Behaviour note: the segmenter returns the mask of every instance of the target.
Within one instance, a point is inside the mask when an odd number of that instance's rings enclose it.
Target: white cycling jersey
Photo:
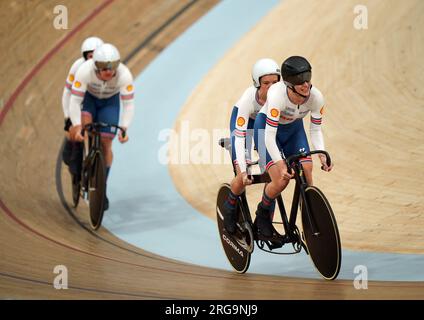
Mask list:
[[[311,115],[310,132],[311,143],[315,149],[325,150],[324,141],[321,129],[322,118],[324,107],[324,99],[322,94],[317,88],[312,87],[310,91],[310,95],[304,103],[300,105],[295,104],[291,102],[288,96],[286,85],[282,82],[278,82],[269,88],[267,96],[267,101],[261,111],[267,115],[265,131],[265,143],[267,150],[271,157],[274,163],[282,159],[281,154],[276,142],[277,130],[279,125],[286,125],[291,123],[298,119],[303,119],[310,111]]]
[[[62,96],[62,106],[65,119],[70,117],[69,116],[69,104],[70,102],[72,85],[74,81],[75,77],[75,75],[78,69],[86,60],[82,57],[78,59],[72,64],[72,65],[69,71],[68,75],[66,79],[65,85]]]
[[[134,116],[134,93],[133,78],[129,69],[122,63],[120,63],[113,78],[108,81],[104,81],[98,78],[93,59],[91,59],[84,62],[78,69],[71,90],[70,109],[70,117],[73,125],[81,125],[81,107],[86,91],[98,99],[106,99],[111,97],[120,92],[120,98],[122,103],[123,111],[121,119],[121,126],[128,128]]]
[[[246,172],[245,145],[248,123],[250,118],[255,120],[257,113],[261,110],[262,106],[258,101],[258,88],[251,86],[246,90],[241,97],[237,102],[235,106],[238,110],[236,118],[234,136],[235,134],[235,147],[237,164],[239,165],[241,172]]]

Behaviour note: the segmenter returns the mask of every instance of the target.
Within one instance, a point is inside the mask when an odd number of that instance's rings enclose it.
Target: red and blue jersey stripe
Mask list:
[[[72,89],[71,92],[72,94],[80,97],[84,97],[85,93],[86,92],[75,90],[77,89]]]
[[[269,118],[268,116],[266,119],[266,123],[270,126],[276,128],[278,127],[279,122]]]
[[[322,123],[322,118],[315,118],[311,116],[311,123],[315,124],[316,125],[321,125]]]
[[[124,100],[130,100],[134,98],[134,93],[130,93],[132,94],[124,94],[126,95],[121,94],[121,99]]]
[[[245,138],[246,136],[246,130],[242,130],[236,129],[234,131],[235,136],[242,138]]]

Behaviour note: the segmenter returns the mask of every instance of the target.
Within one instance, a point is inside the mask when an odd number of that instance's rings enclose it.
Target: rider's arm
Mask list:
[[[71,121],[74,126],[81,125],[81,107],[87,87],[87,83],[89,82],[90,76],[89,70],[84,63],[78,70],[75,76],[75,79],[73,83],[71,91],[71,95],[69,109],[69,113]]]
[[[62,96],[62,107],[64,115],[64,119],[69,118],[69,105],[71,94],[71,84],[68,88],[68,81],[67,81],[64,88]]]
[[[122,103],[123,108],[123,112],[121,120],[121,127],[128,128],[131,123],[134,116],[134,91],[133,78],[131,73],[126,66],[121,67],[125,67],[122,72],[122,84],[120,88],[120,95]]]
[[[324,101],[323,97],[321,93],[317,91],[311,111],[310,136],[312,145],[315,150],[325,150],[324,140],[321,128],[322,119],[322,115],[324,110]]]
[[[279,118],[280,110],[276,108],[269,108],[267,115],[265,131],[265,143],[266,149],[271,157],[274,163],[278,161],[282,160],[281,154],[276,142],[276,138],[278,126],[278,121],[274,118]],[[278,113],[277,117],[273,116]]]
[[[65,85],[62,96],[62,107],[65,119],[70,117],[69,116],[69,107],[71,95],[72,86],[75,76],[75,74],[79,66],[84,62],[84,58],[80,58],[73,63],[69,71],[67,78],[66,77]]]
[[[251,103],[252,96],[249,100],[249,98],[252,94],[249,92],[250,88],[245,91],[245,92],[236,104],[238,110],[235,122],[235,131],[231,133],[235,135],[235,147],[236,157],[237,163],[242,173],[246,171],[246,163],[245,154],[246,138],[249,119],[250,115],[252,112],[252,101]]]
[[[276,142],[277,129],[279,124],[280,114],[280,108],[275,106],[275,103],[270,95],[270,90],[268,93],[268,99],[266,103],[267,107],[267,114],[265,130],[265,143],[266,149],[271,157],[274,163],[278,161],[282,160],[281,154]]]

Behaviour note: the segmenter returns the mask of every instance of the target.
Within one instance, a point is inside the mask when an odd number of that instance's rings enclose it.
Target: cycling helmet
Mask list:
[[[312,77],[311,70],[312,68],[309,62],[304,57],[298,56],[291,56],[284,61],[281,68],[281,74],[284,82],[288,87],[292,88],[296,85],[303,84],[305,81],[310,82]]]
[[[95,66],[96,70],[100,70],[107,69],[116,70],[120,63],[120,56],[119,52],[116,47],[111,44],[106,44],[102,45],[94,51],[93,59]]]
[[[92,52],[93,51],[103,44],[103,40],[97,37],[90,37],[86,39],[85,39],[81,47],[81,53],[84,57],[86,60],[87,58],[86,56],[88,52]]]
[[[266,58],[257,61],[254,65],[252,69],[252,73],[253,83],[256,88],[260,88],[260,78],[265,75],[275,74],[279,76],[280,79],[280,70],[278,65],[274,60]]]

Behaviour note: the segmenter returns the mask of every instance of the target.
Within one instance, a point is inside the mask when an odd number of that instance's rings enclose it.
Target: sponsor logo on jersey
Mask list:
[[[76,88],[80,88],[81,87],[81,83],[77,81],[76,81],[74,85]]]
[[[291,121],[295,119],[291,117],[288,117],[281,115],[280,118],[287,121]]]
[[[239,126],[243,126],[245,123],[245,119],[243,117],[239,117],[237,120],[237,125]]]
[[[133,85],[129,85],[126,87],[127,91],[131,92],[132,90],[133,92]]]
[[[279,115],[279,111],[277,109],[273,108],[270,113],[271,113],[272,118],[273,117],[277,117]]]
[[[74,81],[74,76],[75,75],[71,74],[69,76],[69,81],[72,82]]]

